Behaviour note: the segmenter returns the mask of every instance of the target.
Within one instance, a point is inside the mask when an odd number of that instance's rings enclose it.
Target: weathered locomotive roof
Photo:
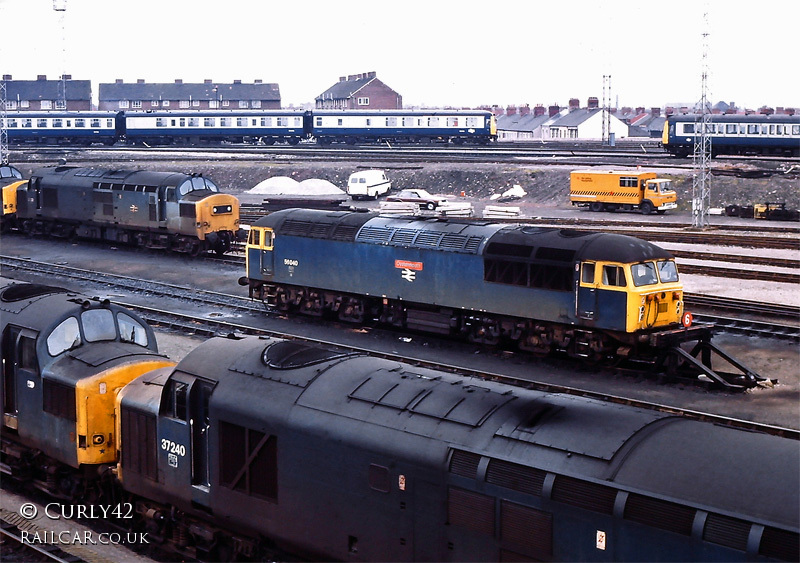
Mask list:
[[[66,178],[71,177],[78,179],[86,178],[85,182],[89,184],[102,181],[106,182],[155,186],[167,185],[174,186],[190,175],[183,173],[142,170],[94,168],[63,166],[41,168],[34,171],[32,177],[44,177],[55,175]]]
[[[255,222],[254,226],[271,227],[276,234],[394,246],[431,249],[474,254],[501,255],[522,258],[565,261],[599,260],[628,263],[651,259],[673,258],[671,253],[649,242],[625,235],[519,225],[507,225],[485,221],[416,217],[389,217],[371,213],[301,209],[290,209],[272,213]]]
[[[671,253],[649,242],[631,236],[609,233],[599,233],[567,229],[558,229],[520,225],[501,229],[490,239],[485,254],[495,254],[565,261],[582,261],[586,260],[609,261],[628,263],[651,259],[673,258]]]

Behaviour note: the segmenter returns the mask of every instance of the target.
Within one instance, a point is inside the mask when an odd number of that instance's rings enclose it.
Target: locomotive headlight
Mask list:
[[[225,214],[232,213],[232,205],[219,205],[213,207],[212,212],[214,214]]]
[[[638,322],[642,322],[644,318],[644,314],[645,310],[644,306],[641,306],[639,309],[639,313]]]
[[[676,316],[680,316],[682,311],[683,305],[682,301],[678,300],[680,301],[676,301],[675,306],[676,304],[675,313],[676,311]]]

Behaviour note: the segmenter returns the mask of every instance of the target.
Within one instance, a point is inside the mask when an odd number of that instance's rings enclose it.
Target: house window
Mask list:
[[[169,107],[170,103],[170,101],[168,100],[163,100],[162,102],[162,106],[165,107]]]
[[[141,109],[142,107],[142,101],[140,100],[135,100],[131,102],[131,107],[134,109]]]
[[[29,106],[29,101],[27,100],[21,100],[20,103],[20,108],[28,108]]]
[[[65,100],[57,100],[55,104],[56,109],[63,110],[67,109],[66,108],[66,104]]]
[[[251,100],[250,104],[251,108],[256,109],[262,108],[261,107],[261,100]]]
[[[230,101],[228,100],[223,100],[222,102],[222,106],[225,107],[229,107],[230,103]]]
[[[159,102],[158,100],[154,100],[150,102],[151,107],[157,107],[159,106]]]
[[[187,100],[180,100],[179,103],[179,108],[184,109],[189,108],[190,106],[190,102]]]
[[[16,110],[17,108],[17,102],[15,101],[7,101],[7,109],[12,110]]]
[[[248,107],[248,101],[244,100],[239,100],[238,105],[239,108],[242,109],[247,109]]]
[[[191,103],[192,107],[199,107],[200,105],[200,101],[198,100],[192,100]]]
[[[358,105],[364,106],[368,106],[369,104],[369,98],[367,97],[359,97],[357,100]]]
[[[120,100],[119,103],[119,108],[121,109],[125,109],[129,108],[129,101],[127,100]]]
[[[49,100],[42,100],[41,103],[41,109],[45,110],[49,110],[52,109],[52,102]]]
[[[218,109],[219,107],[219,101],[217,100],[210,100],[209,103],[209,108],[212,109]]]

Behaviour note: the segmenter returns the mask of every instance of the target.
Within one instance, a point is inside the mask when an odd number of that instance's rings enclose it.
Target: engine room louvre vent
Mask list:
[[[439,232],[420,231],[417,236],[415,240],[415,246],[425,246],[434,247],[438,246],[443,236],[443,234]]]
[[[327,238],[331,228],[331,224],[315,222],[289,219],[288,218],[281,226],[277,232],[282,235],[300,236],[312,238]]]
[[[669,502],[634,494],[630,494],[625,507],[624,515],[625,519],[658,528],[689,536],[691,535],[692,525],[695,515],[694,509]]]
[[[707,517],[703,534],[703,539],[713,543],[733,548],[742,551],[746,551],[748,537],[751,525],[750,523],[740,520],[711,513]]]
[[[477,478],[477,470],[481,457],[479,454],[458,450],[454,450],[451,458],[449,471],[454,474],[473,479]]]
[[[612,488],[601,485],[564,476],[557,476],[554,483],[552,495],[553,500],[574,506],[606,514],[612,514],[617,491]]]
[[[448,491],[448,521],[450,525],[464,527],[470,530],[490,536],[494,536],[495,524],[495,498],[488,496],[456,488],[450,487]]]
[[[762,535],[761,543],[759,549],[759,554],[768,557],[786,561],[797,561],[800,550],[800,537],[797,533],[766,527]]]
[[[500,460],[490,459],[486,476],[486,482],[528,494],[539,496],[541,495],[546,472],[542,470]]]
[[[358,226],[354,225],[338,225],[335,229],[330,238],[332,240],[350,242],[354,241],[358,230]]]
[[[365,226],[360,230],[356,240],[359,242],[378,243],[388,243],[392,235],[392,230],[381,227],[371,227]]]
[[[394,231],[391,237],[391,243],[395,245],[410,245],[412,244],[417,233],[417,231],[409,229],[398,229]]]

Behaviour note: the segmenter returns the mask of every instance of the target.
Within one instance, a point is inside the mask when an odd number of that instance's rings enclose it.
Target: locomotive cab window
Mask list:
[[[123,342],[130,342],[145,347],[148,345],[148,341],[147,332],[144,326],[136,320],[124,313],[119,313],[117,319],[119,328],[120,338]]]
[[[586,262],[582,264],[581,275],[581,282],[587,284],[591,284],[595,283],[595,263]]]
[[[631,269],[632,279],[635,286],[653,285],[658,283],[658,278],[656,274],[656,268],[654,262],[642,262],[644,263],[632,264]]]
[[[51,332],[46,341],[49,354],[54,357],[65,351],[76,347],[82,344],[78,320],[72,316],[63,321]]]
[[[624,268],[622,266],[608,265],[603,265],[602,281],[603,285],[617,287],[626,287],[627,285]]]
[[[185,421],[187,417],[187,406],[188,384],[172,379],[168,383],[165,389],[165,398],[163,412],[164,415],[172,418]]]
[[[659,277],[662,283],[677,282],[679,279],[677,268],[675,262],[672,260],[662,260],[657,263]]]
[[[117,340],[116,326],[112,311],[105,309],[94,309],[85,311],[81,315],[81,319],[84,329],[84,334],[87,341],[92,342],[112,340]]]

